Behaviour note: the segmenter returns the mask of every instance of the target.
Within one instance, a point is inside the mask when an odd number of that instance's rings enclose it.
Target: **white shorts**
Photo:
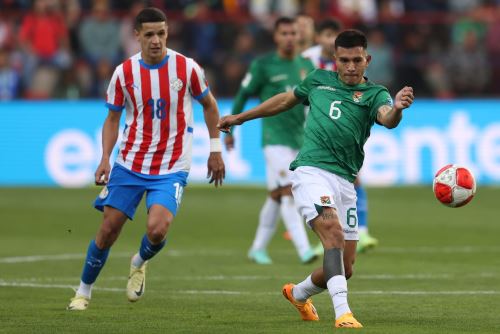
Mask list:
[[[345,240],[359,240],[358,231],[356,204],[357,198],[353,183],[350,182],[343,178],[325,170],[319,168],[307,166],[298,167],[293,173],[292,178],[293,183],[292,188],[295,203],[300,213],[310,227],[310,222],[319,215],[318,211],[323,207],[330,207],[335,208],[343,229]]]
[[[267,186],[268,190],[272,190],[292,184],[291,177],[292,173],[289,169],[290,164],[296,157],[299,151],[289,147],[280,145],[270,145],[264,147],[264,154],[266,162],[266,170]]]

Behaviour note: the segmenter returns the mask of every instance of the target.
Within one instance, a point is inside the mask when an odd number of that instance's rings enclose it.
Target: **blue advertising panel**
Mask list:
[[[361,175],[365,184],[390,185],[431,183],[434,174],[440,167],[449,163],[455,163],[471,168],[479,184],[500,184],[500,100],[466,100],[442,101],[418,100],[409,110],[405,111],[403,120],[399,127],[391,131],[375,124],[372,134],[365,147],[366,157]],[[0,103],[0,186],[51,186],[80,187],[92,184],[94,171],[99,161],[101,152],[101,126],[108,112],[101,101],[75,101],[35,102],[16,101]],[[260,120],[254,120],[237,129],[235,133],[236,147],[232,152],[224,152],[228,183],[244,183],[265,184],[265,168],[261,145]],[[209,138],[200,106],[195,102],[195,119],[191,175],[190,182],[206,182],[206,162],[208,155]],[[228,114],[233,101],[222,98],[219,102],[220,114]],[[256,105],[256,100],[247,103],[247,108]]]

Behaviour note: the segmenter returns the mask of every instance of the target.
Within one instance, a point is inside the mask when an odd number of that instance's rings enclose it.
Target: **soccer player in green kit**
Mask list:
[[[259,223],[253,243],[248,254],[249,258],[259,264],[271,264],[272,261],[266,250],[268,244],[275,231],[280,213],[302,263],[310,263],[318,257],[311,248],[303,222],[292,197],[289,165],[295,158],[303,142],[305,117],[305,106],[297,105],[284,114],[264,119],[262,129],[262,142],[266,163],[267,185],[269,195],[261,210],[259,217]],[[277,94],[290,91],[304,79],[306,75],[314,69],[313,63],[297,54],[298,38],[296,22],[292,18],[282,17],[275,22],[274,33],[274,40],[276,44],[276,50],[253,61],[248,72],[243,80],[234,102],[232,114],[237,114],[241,112],[248,98],[252,96],[258,96],[260,100],[264,101]],[[234,146],[234,137],[228,133],[225,138],[226,149],[231,150]]]
[[[283,294],[298,310],[303,320],[315,320],[319,319],[310,297],[327,289],[332,299],[335,315],[335,327],[362,328],[361,324],[354,318],[347,301],[347,279],[352,275],[358,237],[356,207],[356,194],[353,183],[363,163],[364,157],[363,147],[370,134],[370,130],[375,122],[390,129],[396,127],[402,119],[402,111],[413,103],[413,88],[405,87],[396,94],[394,104],[387,89],[371,82],[363,76],[371,58],[367,53],[367,41],[364,34],[356,30],[346,30],[339,34],[335,42],[335,53],[337,72],[318,69],[309,74],[293,91],[276,95],[253,109],[238,115],[223,117],[218,124],[220,131],[228,131],[230,126],[241,124],[252,119],[276,115],[302,102],[311,105],[306,122],[304,143],[297,157],[291,165],[294,198],[302,215],[321,241],[324,248],[323,267],[317,269],[303,281],[296,285],[290,283],[283,286]]]

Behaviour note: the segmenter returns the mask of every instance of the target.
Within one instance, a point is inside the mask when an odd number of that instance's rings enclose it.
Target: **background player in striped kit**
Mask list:
[[[202,70],[196,62],[166,47],[168,33],[167,20],[163,12],[154,8],[148,8],[141,11],[135,19],[135,30],[142,51],[128,59],[116,68],[107,91],[107,105],[109,112],[103,126],[102,141],[103,151],[101,161],[95,173],[95,184],[105,185],[94,204],[96,208],[104,212],[103,221],[94,240],[89,245],[79,288],[68,306],[69,310],[86,310],[91,297],[92,287],[106,261],[110,248],[118,237],[126,219],[132,219],[136,209],[145,192],[148,215],[146,230],[137,253],[132,257],[126,295],[131,302],[137,301],[144,294],[146,262],[163,248],[167,232],[180,204],[183,190],[190,169],[193,122],[192,98],[197,99],[202,105],[211,143],[207,175],[216,187],[222,184],[225,173],[224,165],[221,155],[221,145],[217,128],[219,116],[216,100],[210,92]],[[126,125],[116,161],[112,170],[109,162],[111,153],[118,137],[119,122],[123,108],[126,108]]]
[[[341,24],[333,19],[328,19],[321,22],[317,27],[316,40],[318,44],[304,51],[302,55],[312,61],[316,68],[335,71],[337,70],[334,55],[335,50],[334,48],[335,40],[341,29]],[[357,252],[363,252],[378,245],[378,240],[370,235],[368,231],[368,208],[366,190],[362,187],[359,176],[354,183],[357,196],[357,208],[359,235],[359,240],[357,244]]]
[[[292,198],[289,164],[295,157],[303,141],[304,131],[305,111],[303,106],[297,106],[284,116],[269,117],[262,122],[262,142],[266,162],[267,186],[269,194],[260,212],[258,228],[251,248],[248,254],[249,258],[259,264],[270,264],[272,261],[266,250],[270,240],[274,234],[280,214],[302,262],[308,263],[314,260],[317,256],[311,248],[303,223]],[[248,72],[243,80],[234,102],[232,114],[237,114],[241,112],[248,98],[253,95],[257,95],[261,101],[283,92],[292,90],[314,67],[310,61],[297,54],[298,35],[296,22],[292,18],[282,17],[275,22],[274,35],[276,50],[253,61]],[[226,149],[231,150],[234,146],[234,137],[228,133],[225,138]]]

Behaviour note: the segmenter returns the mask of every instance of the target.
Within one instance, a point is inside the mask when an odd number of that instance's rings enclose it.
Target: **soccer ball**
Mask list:
[[[452,164],[449,164],[440,169],[436,174],[433,181],[433,190],[436,197],[441,203],[449,207],[460,207],[465,205],[471,201],[476,191],[476,185],[474,177],[470,171],[466,168]]]

